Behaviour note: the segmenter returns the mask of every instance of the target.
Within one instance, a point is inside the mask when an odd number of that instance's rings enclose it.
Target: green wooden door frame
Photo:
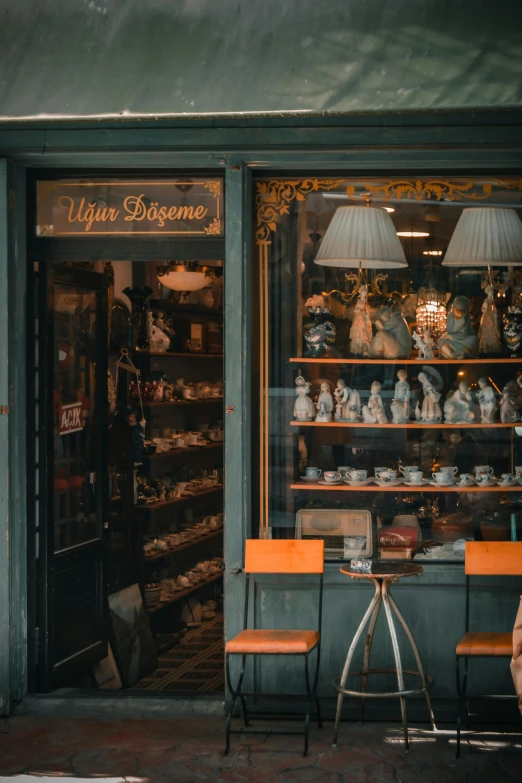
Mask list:
[[[251,249],[252,180],[255,175],[299,175],[415,172],[456,174],[522,172],[522,150],[519,145],[522,112],[515,112],[508,114],[486,113],[480,115],[412,115],[406,123],[397,116],[328,120],[324,126],[284,121],[242,123],[242,127],[196,126],[134,128],[43,128],[0,129],[0,154],[10,158],[9,179],[13,208],[8,215],[8,188],[5,162],[0,168],[0,339],[9,326],[9,340],[0,340],[0,404],[4,404],[4,391],[9,393],[10,416],[0,416],[0,695],[0,713],[27,692],[27,613],[25,389],[25,364],[18,359],[26,352],[26,218],[25,169],[30,168],[139,168],[225,169],[226,182],[225,351],[226,404],[234,408],[226,417],[225,535],[227,611],[226,636],[236,631],[242,596],[242,580],[231,572],[242,566],[244,540],[250,533],[250,499],[253,480],[250,455],[251,399],[250,339],[252,324],[250,265]]]

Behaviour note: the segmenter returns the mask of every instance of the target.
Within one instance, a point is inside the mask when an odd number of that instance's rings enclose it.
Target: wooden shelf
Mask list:
[[[215,538],[223,534],[223,526],[217,530],[202,536],[198,536],[191,540],[179,545],[160,552],[157,554],[151,557],[144,556],[144,562],[154,562],[192,547],[196,545]]]
[[[210,489],[195,493],[184,495],[180,498],[168,501],[155,503],[148,505],[134,505],[135,510],[150,511],[171,506],[203,497],[222,492],[223,486],[219,485]]]
[[[441,493],[450,492],[511,492],[513,491],[522,492],[522,485],[517,485],[510,487],[501,487],[497,485],[488,487],[471,486],[469,487],[460,487],[455,485],[447,487],[438,487],[431,485],[427,485],[419,487],[409,487],[403,484],[395,486],[380,487],[374,484],[357,487],[353,487],[345,484],[328,486],[317,483],[303,483],[299,482],[290,484],[290,489],[302,491],[319,490],[349,492],[359,492],[363,491],[370,492],[437,492]]]
[[[224,313],[223,309],[212,308],[208,308],[202,305],[186,304],[182,304],[171,302],[165,299],[150,299],[148,303],[151,310],[161,310],[166,311],[176,316],[182,317],[188,315],[206,316],[210,318],[223,318]]]
[[[223,404],[224,398],[222,397],[214,397],[210,398],[191,400],[160,402],[143,402],[143,408],[150,408],[159,409],[163,408],[167,409],[173,407],[189,407],[200,404],[219,403]]]
[[[452,424],[446,423],[435,423],[431,424],[419,422],[412,422],[405,424],[397,424],[393,423],[381,424],[378,423],[374,424],[362,422],[343,422],[337,421],[327,422],[305,421],[292,420],[289,426],[299,427],[303,426],[326,427],[370,428],[389,429],[466,429],[470,428],[487,429],[509,428],[522,427],[522,422],[506,423],[501,422],[488,424],[478,423],[477,422]]]
[[[197,353],[181,352],[177,353],[171,352],[158,352],[151,351],[147,352],[142,352],[146,355],[153,357],[164,357],[171,358],[169,357],[184,358],[205,358],[209,359],[214,358],[223,359],[223,353]]]
[[[199,582],[183,590],[178,592],[168,601],[162,602],[153,607],[148,609],[149,614],[154,613],[180,600],[195,591],[223,577],[223,571],[220,571],[204,581]]]
[[[171,449],[171,450],[143,456],[143,460],[153,460],[167,458],[175,456],[199,453],[206,450],[219,448],[223,449],[224,445],[224,441],[215,441],[217,442],[212,442],[204,446],[191,446],[184,448]]]
[[[522,358],[510,358],[512,357],[496,358],[452,359],[434,359],[430,360],[412,359],[393,359],[345,358],[322,358],[300,357],[293,357],[288,360],[289,363],[310,364],[329,364],[344,365],[349,364],[372,365],[433,365],[455,365],[495,364],[518,363],[522,362]]]

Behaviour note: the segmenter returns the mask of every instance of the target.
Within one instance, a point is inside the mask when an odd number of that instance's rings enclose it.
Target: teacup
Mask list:
[[[408,478],[409,473],[410,474],[418,471],[418,466],[406,466],[400,465],[399,468],[400,472],[404,474],[405,478]]]
[[[493,469],[491,466],[483,465],[479,465],[481,466],[476,466],[474,467],[474,471],[477,476],[480,475],[493,475]]]
[[[455,466],[441,466],[439,469],[440,472],[449,474],[451,476],[455,476],[458,472],[458,468]]]
[[[459,482],[458,483],[464,486],[469,486],[473,484],[474,483],[474,479],[472,475],[467,473],[462,473],[459,478]]]
[[[453,476],[446,472],[435,472],[431,474],[436,482],[440,484],[444,484],[453,483]]]
[[[406,480],[410,483],[422,483],[423,475],[422,471],[416,470],[412,470],[405,474]]]
[[[392,470],[387,468],[385,469],[381,469],[375,472],[375,476],[378,481],[385,483],[390,483],[395,481],[397,477],[397,471]]]
[[[364,482],[367,478],[367,470],[359,469],[353,469],[349,471],[347,478],[348,477],[351,481],[358,482]]]
[[[305,472],[306,477],[309,478],[319,478],[322,472],[320,468],[309,466],[307,466]]]
[[[178,585],[179,585],[183,587],[189,587],[190,583],[189,579],[185,576],[183,575],[179,575],[181,576],[178,576],[176,581]]]
[[[338,471],[343,479],[348,478],[348,477],[352,470],[352,468],[348,466],[340,466],[339,468],[338,466]]]
[[[341,474],[337,471],[325,471],[324,474],[324,478],[325,482],[330,483],[335,483],[341,480]]]
[[[522,466],[515,466],[515,472],[516,478],[519,483],[522,483]]]
[[[491,474],[487,474],[483,473],[484,474],[476,474],[475,478],[476,484],[483,486],[492,485],[494,482],[494,478]]]
[[[512,474],[506,473],[502,473],[501,476],[501,482],[504,484],[514,484],[516,480],[516,476]]]
[[[384,471],[386,471],[389,469],[386,467],[381,467],[375,467],[374,470],[374,475],[377,479],[378,478],[378,474]]]

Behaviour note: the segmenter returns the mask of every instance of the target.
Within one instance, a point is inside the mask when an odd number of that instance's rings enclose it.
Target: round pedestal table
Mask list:
[[[390,589],[392,584],[402,578],[420,575],[423,570],[422,566],[409,562],[372,562],[372,572],[353,571],[348,563],[340,569],[342,573],[354,579],[373,581],[375,593],[349,648],[342,674],[333,683],[338,693],[338,698],[333,741],[334,747],[337,742],[343,699],[345,695],[362,698],[361,721],[363,716],[364,702],[365,698],[389,698],[398,697],[400,701],[405,745],[405,749],[409,750],[409,741],[405,700],[407,696],[424,693],[432,727],[435,731],[434,717],[428,690],[432,683],[432,678],[425,676],[420,655],[413,636],[391,595]],[[395,662],[395,669],[369,669],[373,634],[381,606],[384,605],[385,613],[392,644]],[[402,666],[400,650],[393,617],[394,613],[411,645],[419,671],[405,670]],[[368,674],[397,673],[398,690],[382,692],[366,692]],[[356,647],[369,620],[362,671],[350,672],[350,667]],[[406,690],[404,683],[404,674],[419,676],[422,687]],[[361,690],[357,691],[346,688],[347,678],[362,675]]]

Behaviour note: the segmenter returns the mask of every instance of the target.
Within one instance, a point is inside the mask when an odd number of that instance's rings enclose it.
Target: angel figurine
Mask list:
[[[439,353],[442,358],[451,359],[473,358],[477,355],[478,340],[473,330],[470,315],[470,302],[468,298],[464,296],[457,296],[454,300],[451,308],[447,316],[447,331],[439,338],[438,343]]]
[[[295,402],[293,411],[294,419],[302,421],[309,421],[313,420],[315,413],[314,405],[309,396],[310,384],[302,376],[298,376],[295,381],[297,398]]]
[[[418,374],[418,379],[422,386],[424,396],[420,413],[420,418],[423,423],[436,423],[442,421],[442,413],[439,402],[441,397],[441,392],[437,391],[431,380],[426,373],[422,372]]]
[[[368,289],[367,285],[361,285],[359,289],[357,303],[356,301],[352,323],[350,330],[350,351],[353,355],[367,357],[372,339],[372,331],[368,301]]]
[[[360,420],[361,410],[361,404],[360,395],[357,390],[348,388],[349,394],[348,399],[343,406],[343,414],[342,418],[347,421],[356,422]]]
[[[320,384],[320,393],[316,405],[318,412],[316,417],[316,421],[331,421],[334,408],[334,404],[332,394],[331,394],[329,385],[326,381]]]
[[[500,405],[500,420],[504,423],[511,423],[519,421],[520,417],[517,408],[516,398],[511,387],[507,385],[503,387]]]
[[[472,396],[468,385],[464,382],[460,382],[456,391],[447,397],[444,406],[444,415],[446,423],[469,423],[474,421],[475,415],[471,409],[473,402]]]
[[[483,377],[478,379],[478,384],[480,388],[477,398],[480,406],[482,423],[494,423],[495,419],[495,414],[498,406],[494,390],[488,383],[486,378]]]
[[[380,393],[382,386],[380,382],[374,381],[371,385],[371,393],[369,397],[367,405],[364,405],[362,409],[362,414],[364,422],[369,423],[379,423],[384,424],[388,423],[388,420],[384,410],[384,405]]]
[[[434,358],[434,350],[435,344],[429,328],[425,327],[422,332],[413,331],[412,336],[415,343],[415,348],[418,352],[418,360],[430,360]]]
[[[484,354],[497,354],[502,352],[502,345],[500,335],[500,329],[497,309],[494,300],[494,287],[488,284],[485,287],[486,298],[482,305],[482,314],[478,333],[479,343],[479,353]]]

